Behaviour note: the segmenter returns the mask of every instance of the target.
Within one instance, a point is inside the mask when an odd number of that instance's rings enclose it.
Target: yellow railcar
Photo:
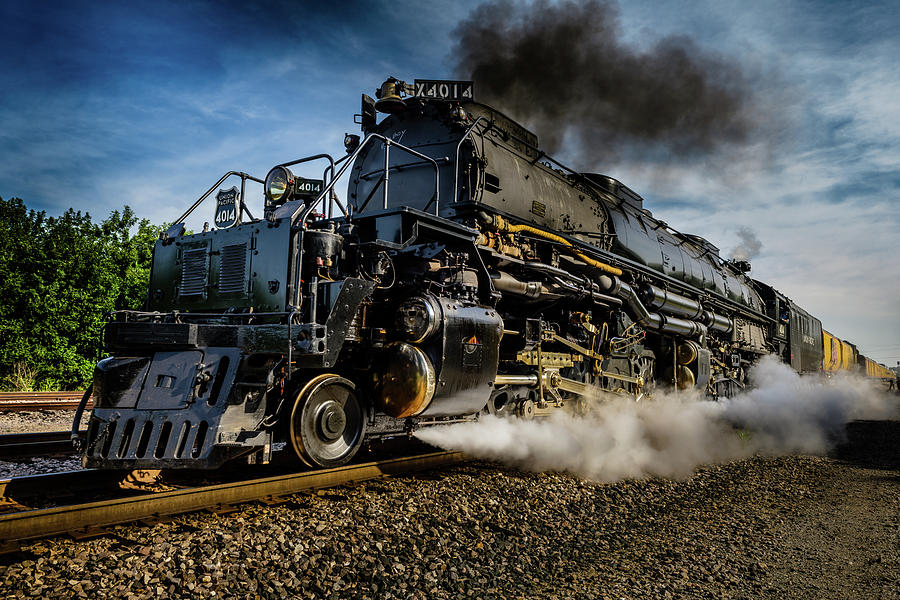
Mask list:
[[[889,389],[893,389],[897,381],[897,374],[887,367],[872,360],[860,353],[855,345],[838,337],[823,329],[822,331],[823,351],[822,370],[828,375],[832,375],[840,371],[857,371],[867,377],[878,380]]]
[[[829,332],[823,329],[823,347],[824,351],[823,362],[823,370],[827,373],[835,373],[838,371],[849,371],[857,369],[858,360],[856,351],[852,344],[840,339]]]
[[[884,385],[886,389],[890,390],[895,388],[896,374],[885,366],[878,363],[859,353],[858,358],[860,369],[867,377],[879,380]]]
[[[823,357],[823,370],[827,373],[834,373],[840,369],[841,357],[841,344],[839,339],[828,331],[823,329],[822,333],[824,354]]]
[[[891,379],[895,377],[894,373],[884,366],[866,357],[862,357],[865,359],[866,371],[866,376],[887,379]]]
[[[858,356],[855,347],[850,343],[844,340],[840,340],[841,350],[841,364],[840,368],[844,370],[856,370],[858,363]]]

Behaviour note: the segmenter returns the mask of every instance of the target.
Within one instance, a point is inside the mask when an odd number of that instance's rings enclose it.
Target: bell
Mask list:
[[[375,104],[376,110],[384,113],[393,114],[401,112],[407,108],[400,96],[402,83],[394,78],[388,78],[382,85],[378,93],[376,94],[379,98]]]

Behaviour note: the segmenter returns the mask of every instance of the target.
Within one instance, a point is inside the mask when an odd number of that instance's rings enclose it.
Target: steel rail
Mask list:
[[[42,391],[0,392],[0,401],[44,400],[46,401],[53,400],[62,400],[79,399],[83,394],[83,390],[77,391]]]
[[[71,437],[71,431],[64,431],[15,433],[0,435],[0,459],[46,456],[71,455],[76,453]],[[77,435],[84,436],[87,431],[80,431]]]
[[[0,402],[0,411],[25,412],[43,410],[75,410],[79,405],[79,401],[18,401],[16,402]],[[88,406],[92,406],[91,402]]]
[[[14,551],[20,542],[69,533],[73,534],[136,521],[192,512],[199,510],[286,496],[308,490],[437,468],[455,464],[464,460],[461,452],[435,452],[427,454],[345,466],[332,469],[288,474],[258,479],[154,493],[103,501],[34,510],[28,510],[0,515],[0,551]]]
[[[12,411],[50,410],[58,409],[63,410],[69,410],[77,408],[84,391],[52,391],[50,392],[0,392],[0,412],[5,410]]]

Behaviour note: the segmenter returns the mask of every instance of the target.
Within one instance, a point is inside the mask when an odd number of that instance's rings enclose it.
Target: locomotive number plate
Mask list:
[[[217,228],[228,228],[234,226],[237,222],[240,216],[239,208],[238,207],[240,194],[235,186],[227,190],[219,190],[216,197],[217,201],[216,206],[214,222]]]
[[[416,79],[414,82],[414,96],[417,97],[452,101],[473,100],[473,81],[425,80]]]
[[[324,180],[318,179],[307,179],[299,177],[296,177],[295,188],[297,196],[314,199],[321,193],[324,186]]]

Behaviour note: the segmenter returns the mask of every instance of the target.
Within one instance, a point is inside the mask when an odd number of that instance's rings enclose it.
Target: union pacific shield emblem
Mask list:
[[[216,205],[214,223],[217,228],[228,228],[234,226],[237,222],[239,214],[238,209],[239,192],[235,186],[227,190],[219,190],[216,196]]]

